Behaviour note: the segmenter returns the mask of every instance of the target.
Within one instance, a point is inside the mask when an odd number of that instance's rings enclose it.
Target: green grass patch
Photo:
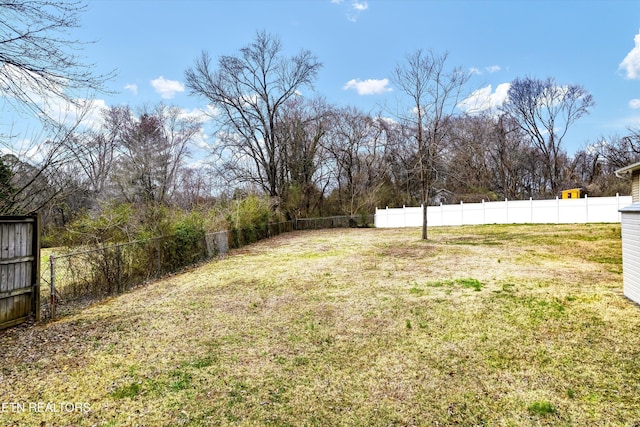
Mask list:
[[[136,397],[141,391],[142,387],[138,382],[134,382],[129,384],[124,385],[117,388],[111,393],[111,396],[117,399],[122,399],[127,398],[132,399]]]
[[[170,376],[171,380],[169,387],[172,391],[177,391],[184,390],[190,388],[191,384],[192,376],[190,373],[180,370],[173,371]]]
[[[479,280],[472,278],[464,278],[460,279],[457,279],[453,282],[463,287],[464,288],[469,288],[474,290],[475,291],[479,291],[481,290],[483,285],[482,284]]]
[[[557,411],[556,407],[548,401],[543,401],[539,402],[537,401],[532,403],[528,406],[528,410],[531,414],[544,416],[548,415],[555,414]]]
[[[447,280],[443,280],[431,281],[424,284],[428,287],[439,288],[446,287],[451,288],[457,286],[462,288],[471,289],[475,291],[479,291],[483,289],[483,285],[478,279],[470,278],[456,278],[458,279]],[[410,289],[410,292],[416,294],[420,294],[424,293],[424,290],[415,286]]]

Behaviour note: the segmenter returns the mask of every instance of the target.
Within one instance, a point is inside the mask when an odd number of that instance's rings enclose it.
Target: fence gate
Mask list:
[[[22,323],[32,317],[40,321],[40,260],[39,217],[35,216],[0,216],[0,330]]]

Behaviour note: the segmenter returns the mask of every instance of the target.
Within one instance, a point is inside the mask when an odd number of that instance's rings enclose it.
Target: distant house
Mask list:
[[[621,227],[622,249],[623,275],[623,291],[624,295],[636,303],[640,304],[640,162],[617,170],[615,173],[619,178],[630,176],[632,183],[632,204],[621,209]]]
[[[448,190],[444,189],[436,189],[433,196],[432,197],[433,203],[434,205],[445,204],[449,204],[453,198],[454,197],[454,193]]]
[[[561,193],[561,198],[564,199],[571,199],[584,198],[586,195],[586,189],[582,188],[572,188],[574,189],[563,190]]]
[[[620,178],[630,176],[632,183],[632,189],[631,194],[632,198],[632,202],[635,203],[640,201],[640,162],[638,162],[622,168],[615,171],[616,176]]]

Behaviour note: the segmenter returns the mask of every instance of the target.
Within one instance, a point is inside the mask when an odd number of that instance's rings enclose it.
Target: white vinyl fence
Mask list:
[[[613,197],[588,197],[577,199],[521,200],[508,200],[496,202],[464,203],[453,205],[427,206],[427,226],[499,224],[552,223],[587,223],[600,222],[613,223],[621,221],[620,209],[632,203],[631,196],[621,196],[617,195]],[[376,209],[374,221],[376,227],[380,228],[397,227],[418,227],[422,225],[422,207],[404,207],[400,208]]]

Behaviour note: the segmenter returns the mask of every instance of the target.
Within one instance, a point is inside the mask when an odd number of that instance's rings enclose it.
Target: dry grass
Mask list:
[[[2,417],[8,425],[172,425],[633,425],[640,422],[640,308],[622,296],[620,226],[606,225],[452,227],[431,229],[429,242],[419,241],[419,230],[341,230],[291,233],[242,249],[225,258],[91,307],[53,323],[7,331],[0,336],[0,402],[26,403],[25,412],[6,407]],[[28,402],[87,402],[91,410],[56,413],[29,411]]]

